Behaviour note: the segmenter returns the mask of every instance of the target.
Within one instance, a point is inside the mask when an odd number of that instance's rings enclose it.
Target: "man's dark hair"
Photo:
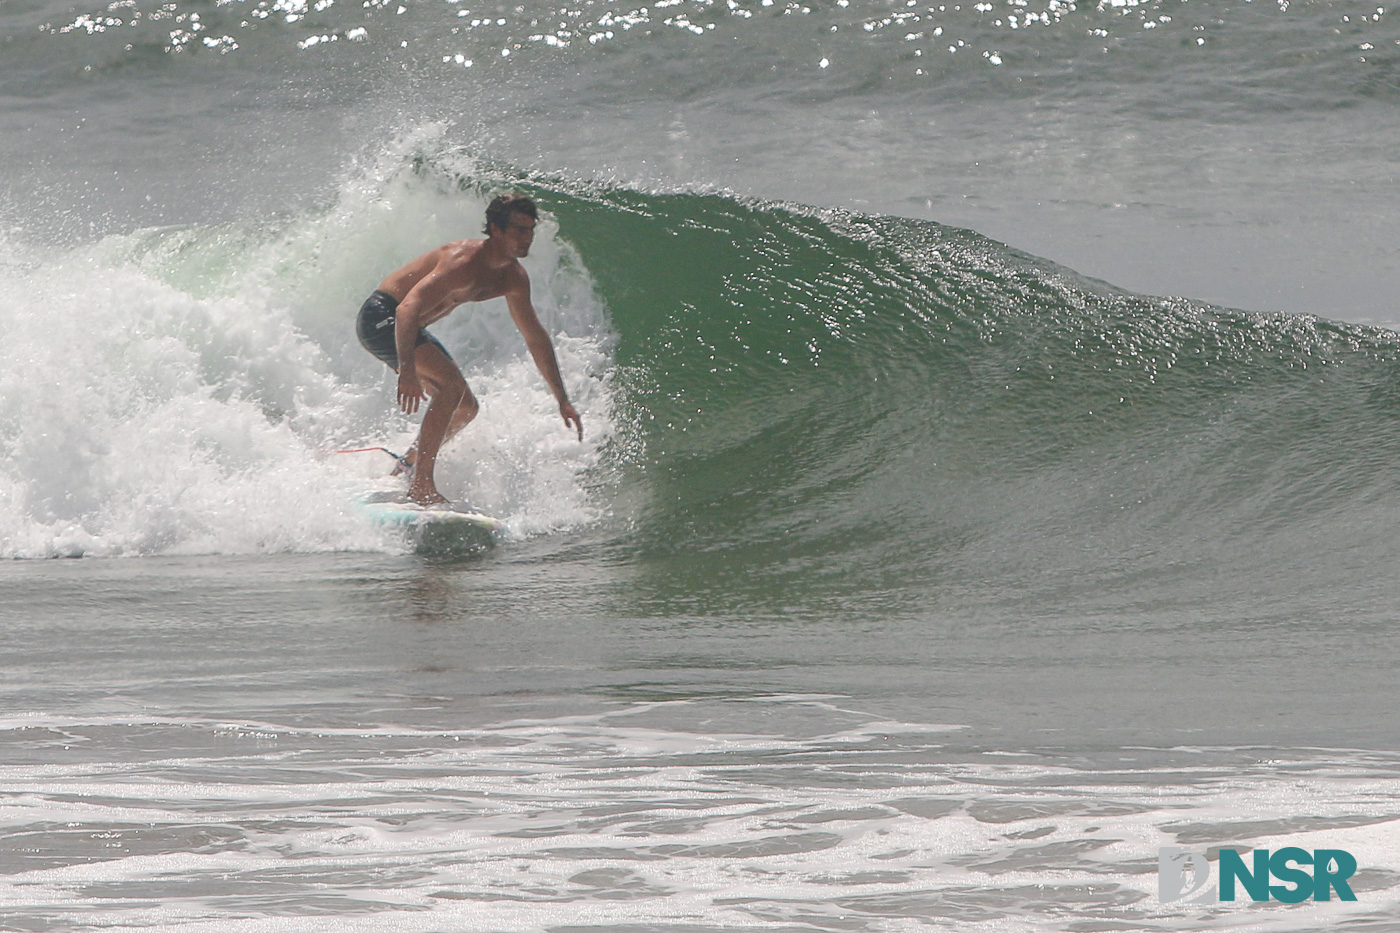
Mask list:
[[[510,215],[518,213],[537,220],[538,216],[536,203],[526,195],[504,194],[498,196],[491,201],[486,210],[486,226],[484,231],[489,237],[492,227],[505,228],[510,225]]]

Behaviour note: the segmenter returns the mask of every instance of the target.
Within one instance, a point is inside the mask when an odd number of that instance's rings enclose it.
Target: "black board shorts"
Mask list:
[[[385,292],[376,289],[361,306],[356,323],[357,336],[362,346],[397,372],[399,366],[395,335],[396,312],[399,301]],[[424,329],[420,329],[416,346],[425,343],[433,343],[451,360],[451,356],[439,340]]]

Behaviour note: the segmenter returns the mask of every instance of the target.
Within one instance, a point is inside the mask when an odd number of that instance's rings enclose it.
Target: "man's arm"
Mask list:
[[[521,270],[518,280],[505,295],[512,318],[525,340],[527,347],[539,370],[558,401],[560,413],[566,425],[576,427],[578,439],[582,442],[583,432],[581,418],[568,400],[551,339],[541,324],[531,302],[528,276]]]
[[[446,302],[450,297],[451,279],[445,258],[434,270],[417,282],[399,304],[396,311],[395,332],[396,353],[399,362],[398,403],[405,414],[414,414],[426,396],[416,372],[416,351],[424,314]]]

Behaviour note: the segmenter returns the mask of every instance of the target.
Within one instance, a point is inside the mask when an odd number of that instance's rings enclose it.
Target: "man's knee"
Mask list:
[[[479,406],[478,402],[472,393],[464,385],[464,393],[457,406],[457,411],[458,417],[468,420],[475,418],[479,410]]]
[[[438,395],[442,402],[454,409],[458,408],[470,394],[464,381],[457,379],[443,380],[438,390]]]

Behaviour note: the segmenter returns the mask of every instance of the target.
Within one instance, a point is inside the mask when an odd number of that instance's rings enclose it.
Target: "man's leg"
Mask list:
[[[441,503],[449,501],[437,491],[434,480],[434,470],[437,455],[443,443],[468,423],[476,415],[476,402],[455,363],[433,342],[425,342],[417,346],[415,359],[418,375],[430,400],[422,421],[413,453],[414,476],[408,492],[410,498],[421,503]]]
[[[462,398],[450,419],[447,431],[440,444],[444,444],[452,438],[473,420],[479,412],[479,405],[469,387],[464,385],[464,393]],[[403,458],[410,467],[416,467],[418,456],[418,444],[416,440],[413,445],[407,450]]]
[[[461,400],[452,415],[444,442],[451,439],[472,421],[478,413],[479,409],[478,403],[468,386],[463,383],[464,393]]]

